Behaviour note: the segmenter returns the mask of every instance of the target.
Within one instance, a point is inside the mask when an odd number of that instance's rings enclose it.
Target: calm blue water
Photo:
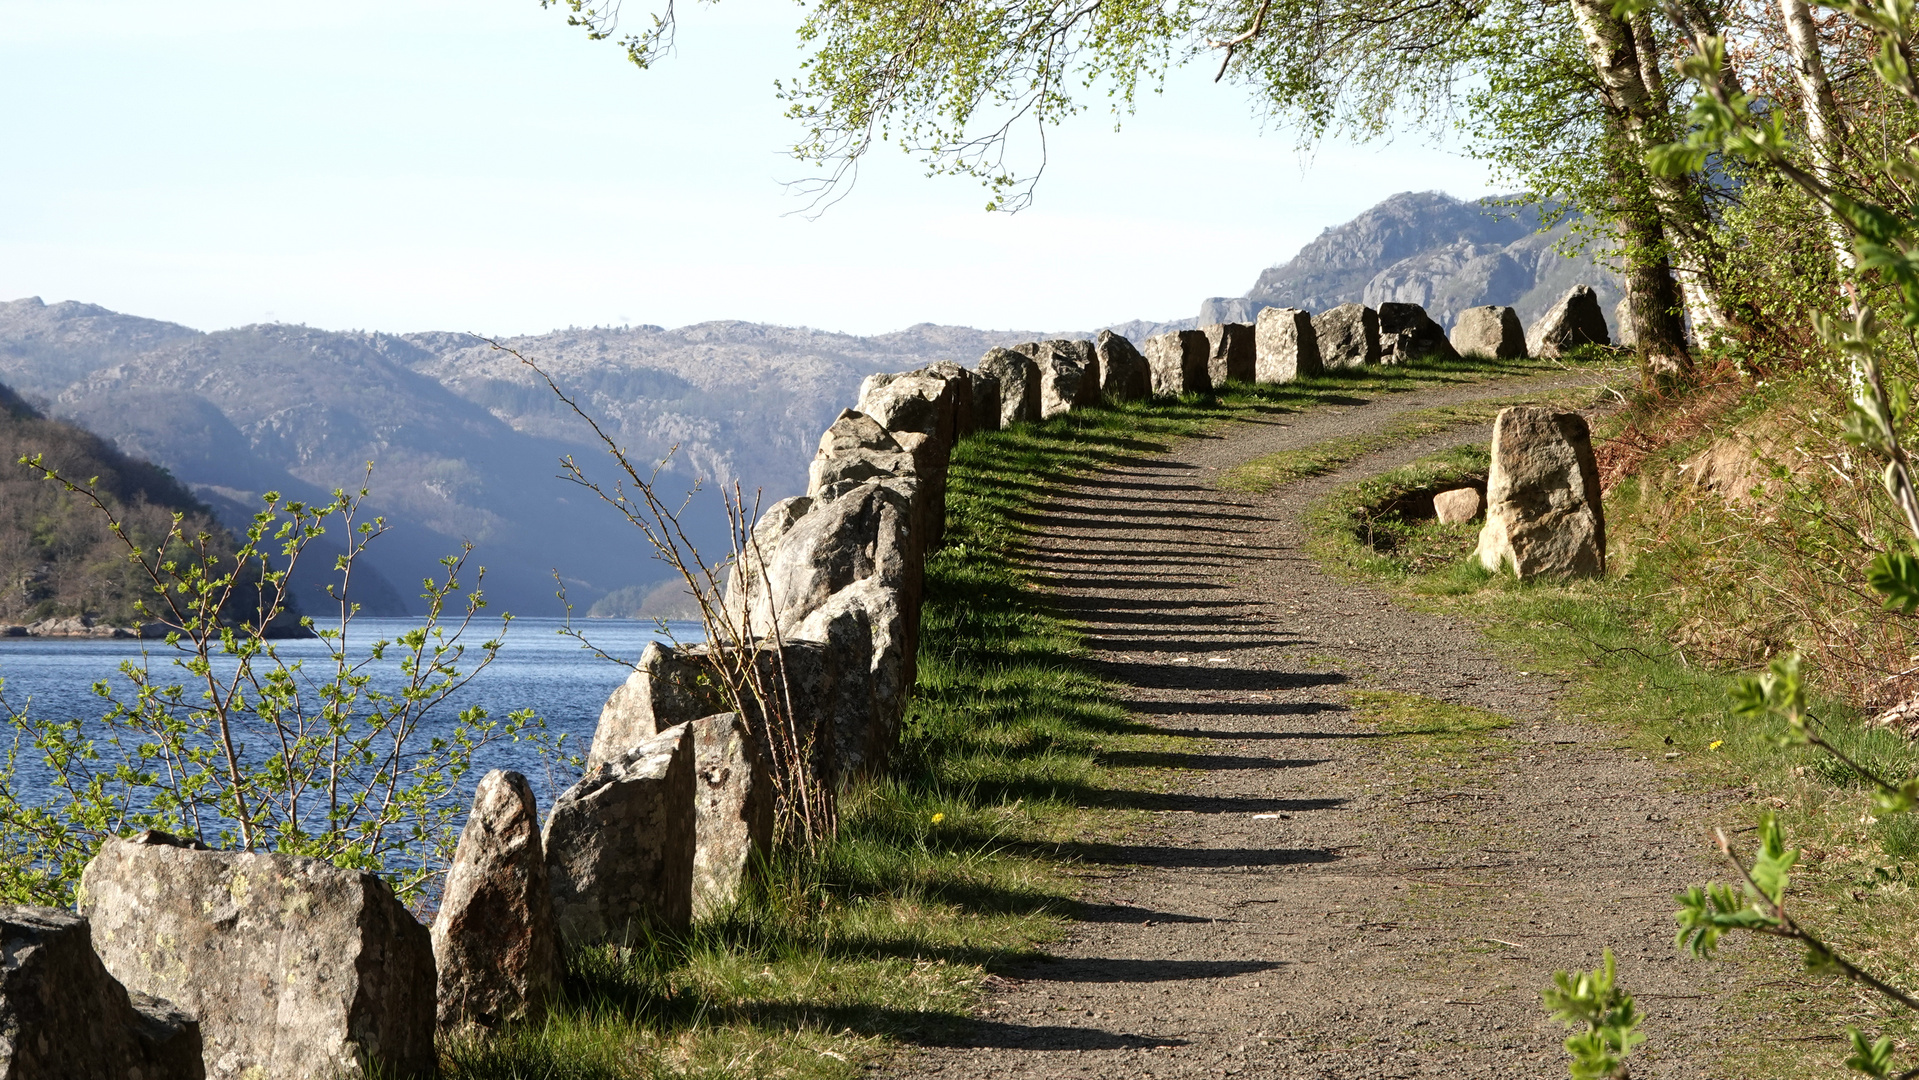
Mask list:
[[[604,699],[627,678],[629,668],[594,656],[573,638],[560,635],[560,618],[514,618],[495,662],[430,715],[423,731],[450,724],[461,709],[477,703],[498,719],[523,707],[532,709],[555,733],[566,733],[575,752],[586,752]],[[170,668],[171,651],[164,641],[0,638],[0,672],[8,705],[46,719],[99,718],[106,705],[90,688],[103,679],[123,691],[127,684],[118,666],[145,653],[157,682]],[[549,768],[528,745],[508,743],[486,748],[463,784],[462,801],[469,800],[473,784],[490,768],[514,768],[529,776],[544,806],[574,778]],[[594,619],[574,623],[597,648],[624,661],[636,661],[647,643],[662,637],[652,621]],[[362,655],[371,642],[418,626],[417,620],[362,618],[351,623],[349,646]],[[332,670],[322,641],[277,641],[281,657],[311,661],[315,677]],[[668,629],[679,642],[699,641],[704,634],[698,623],[672,623]],[[37,761],[22,761],[18,781],[23,787],[46,780]],[[398,678],[392,650],[376,669],[375,685]],[[468,632],[468,658],[498,625],[495,621]],[[187,682],[182,671],[170,682]],[[9,734],[0,720],[0,737]]]

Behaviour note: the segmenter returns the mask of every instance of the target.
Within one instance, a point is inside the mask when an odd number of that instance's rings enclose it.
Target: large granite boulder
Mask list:
[[[1147,360],[1128,339],[1109,330],[1101,330],[1096,343],[1099,366],[1100,388],[1104,395],[1113,401],[1120,402],[1143,399],[1151,396],[1152,388],[1150,369]]]
[[[1073,409],[1098,404],[1100,390],[1096,345],[1090,341],[1073,341],[1064,339],[1022,344],[1014,349],[1033,360],[1039,377],[1041,418],[1050,418]]]
[[[1581,345],[1610,345],[1610,339],[1604,313],[1597,295],[1589,285],[1581,284],[1574,286],[1534,324],[1527,344],[1530,355],[1545,358],[1559,357]]]
[[[681,933],[690,925],[696,833],[694,739],[690,725],[684,724],[665,730],[589,772],[555,801],[542,836],[556,925],[563,940],[571,946],[637,941],[650,929]]]
[[[513,1020],[538,1024],[561,990],[564,972],[540,834],[538,808],[530,782],[519,772],[493,770],[480,780],[449,871],[430,936],[438,975],[438,1016],[442,1029],[495,1028]]]
[[[1615,307],[1613,323],[1617,329],[1616,341],[1619,346],[1630,348],[1636,344],[1636,329],[1634,325],[1630,294],[1620,299]]]
[[[867,416],[891,433],[916,432],[927,435],[933,442],[933,451],[942,467],[956,440],[959,422],[960,396],[956,380],[930,368],[911,372],[869,376],[863,384],[855,411]],[[970,379],[967,405],[970,411]]]
[[[1449,339],[1456,353],[1503,359],[1524,358],[1527,354],[1527,345],[1519,317],[1513,308],[1488,305],[1468,308],[1460,313]]]
[[[88,920],[70,912],[47,907],[0,906],[0,1076],[12,1080],[201,1080],[205,1075],[198,1022],[167,1001],[129,991],[108,972],[94,951]]]
[[[996,431],[1002,426],[1002,406],[999,379],[975,374],[971,382],[973,396],[974,412],[973,430],[978,431]]]
[[[151,831],[130,839],[108,839],[83,872],[78,907],[94,928],[94,946],[106,968],[131,990],[172,1001],[200,1023],[207,1076],[213,1080],[249,1080],[261,1076],[302,1080],[366,1075],[369,1061],[381,1076],[424,1076],[435,1071],[436,975],[430,935],[375,874],[337,868],[322,860],[273,854],[209,850]]]
[[[864,479],[871,475],[904,475],[916,472],[920,463],[900,442],[895,435],[871,417],[852,409],[845,409],[840,413],[819,440],[814,458],[809,466],[809,491],[843,479]],[[838,464],[840,459],[865,459],[865,465]],[[867,475],[857,475],[862,468]]]
[[[923,553],[912,525],[914,489],[910,480],[871,481],[830,485],[813,498],[809,509],[779,539],[777,547],[766,559],[764,574],[746,585],[753,602],[743,605],[729,594],[728,609],[742,608],[756,614],[746,625],[749,635],[770,635],[774,624],[763,619],[769,612],[786,633],[843,589],[867,578],[879,578],[902,593],[901,602],[909,612],[911,643],[917,649],[917,617],[923,570]]]
[[[621,758],[662,731],[704,716],[726,711],[728,705],[715,673],[702,651],[652,641],[645,647],[635,669],[604,703],[585,764],[587,774]]]
[[[1322,364],[1317,335],[1310,314],[1298,308],[1268,307],[1259,312],[1254,330],[1255,350],[1255,380],[1260,383],[1277,384],[1320,373]]]
[[[918,527],[913,538],[922,550],[936,545],[944,533],[946,476],[952,451],[964,423],[969,425],[972,398],[971,377],[955,364],[949,368],[964,375],[950,377],[941,369],[931,368],[899,375],[869,392],[863,390],[857,410],[883,428],[915,460],[911,475],[917,482],[913,520]],[[808,494],[817,498],[824,483],[810,486]],[[830,429],[820,444],[839,437]],[[969,419],[961,421],[962,403]]]
[[[1495,421],[1491,466],[1486,495],[1486,522],[1480,533],[1478,556],[1483,566],[1495,572],[1510,568],[1522,581],[1544,576],[1602,576],[1605,570],[1606,538],[1597,467],[1587,422],[1580,414],[1537,407],[1504,408]]]
[[[1207,337],[1209,379],[1215,388],[1222,387],[1228,382],[1253,382],[1256,375],[1256,354],[1253,325],[1242,322],[1227,322],[1204,326],[1200,331]]]
[[[1151,337],[1146,341],[1144,351],[1149,367],[1153,392],[1158,395],[1177,397],[1189,393],[1209,393],[1213,388],[1210,376],[1210,346],[1205,334],[1196,330],[1171,332]]]
[[[741,716],[728,712],[690,721],[693,740],[695,784],[695,846],[692,871],[693,916],[709,916],[733,903],[752,868],[771,852],[776,804],[764,753]]]
[[[916,671],[916,658],[907,651],[909,613],[905,610],[901,592],[875,577],[840,592],[796,628],[795,643],[819,643],[820,648],[788,659],[787,669],[796,689],[796,704],[806,702],[805,712],[827,728],[818,733],[818,747],[823,753],[816,771],[837,784],[881,772],[898,740],[901,721]]]
[[[972,372],[956,362],[950,361],[938,361],[921,370],[948,380],[952,417],[953,438],[956,442],[969,436],[977,429]]]
[[[809,467],[808,505],[785,509],[782,514],[796,523],[829,488],[837,490],[867,481],[912,481],[906,485],[895,483],[889,486],[911,500],[909,520],[917,546],[922,550],[937,543],[944,533],[947,454],[936,450],[932,436],[913,431],[889,432],[871,418],[846,409],[822,437],[815,457]]]
[[[1090,385],[1096,386],[1092,373],[1069,354],[1047,347],[1036,350],[1033,360],[1039,374],[1041,419],[1049,419],[1074,409],[1082,395],[1084,388]]]
[[[1427,356],[1435,356],[1445,359],[1458,359],[1458,355],[1441,326],[1429,317],[1420,304],[1387,301],[1380,304],[1377,310],[1382,363],[1401,363]]]
[[[1038,369],[1030,358],[1011,349],[995,348],[988,351],[979,362],[975,371],[976,386],[983,379],[992,379],[999,403],[999,427],[1004,428],[1020,422],[1032,422],[1040,419],[1040,386]]]
[[[1350,368],[1379,363],[1382,355],[1378,314],[1374,309],[1358,303],[1346,303],[1315,315],[1312,321],[1323,364],[1327,368]]]

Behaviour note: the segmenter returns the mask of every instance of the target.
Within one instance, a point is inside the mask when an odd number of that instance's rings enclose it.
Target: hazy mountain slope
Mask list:
[[[1500,200],[1461,201],[1437,192],[1407,193],[1393,196],[1349,222],[1326,230],[1287,262],[1264,271],[1243,298],[1211,298],[1201,306],[1200,321],[1251,321],[1264,306],[1288,306],[1318,312],[1342,303],[1398,301],[1422,304],[1436,320],[1449,327],[1460,309],[1483,304],[1514,305],[1524,322],[1531,323],[1573,285],[1585,281],[1597,290],[1608,315],[1623,294],[1617,274],[1587,258],[1568,258],[1554,249],[1570,233],[1570,221],[1540,233],[1538,211],[1526,207],[1516,214]]]
[[[650,590],[668,573],[615,512],[556,476],[567,453],[609,478],[603,453],[588,428],[512,357],[469,335],[444,332],[397,335],[333,332],[276,323],[208,333],[86,306],[26,300],[0,306],[0,352],[53,409],[112,440],[122,451],[163,464],[236,527],[244,523],[267,489],[319,501],[336,487],[358,488],[367,461],[376,462],[369,508],[396,526],[371,549],[356,595],[374,613],[410,607],[419,578],[438,571],[437,559],[471,540],[488,572],[486,590],[498,606],[521,613],[557,613],[552,572],[558,569],[581,608],[612,591]],[[695,538],[710,550],[724,548],[726,528],[713,492],[735,480],[770,501],[800,491],[818,434],[855,396],[865,375],[949,358],[970,362],[990,347],[1041,335],[925,325],[874,338],[731,321],[666,330],[656,327],[560,331],[510,342],[548,369],[646,467],[678,445],[660,486],[676,497],[702,480],[706,493],[689,514]],[[305,591],[321,586],[318,559]]]
[[[925,324],[875,337],[722,320],[669,330],[656,327],[574,329],[501,341],[544,369],[641,464],[651,465],[677,444],[670,471],[683,481],[697,475],[764,490],[769,501],[800,492],[818,438],[840,410],[854,404],[860,382],[869,373],[905,369],[947,358],[970,364],[989,348],[1040,337],[1034,332],[993,332]],[[599,454],[585,426],[514,356],[476,339],[456,340],[454,335],[411,335],[408,340],[440,351],[415,356],[412,367],[524,433],[563,442]]]
[[[557,459],[571,447],[519,431],[408,366],[428,356],[408,341],[385,335],[343,334],[279,324],[210,333],[162,347],[129,362],[98,370],[62,390],[55,404],[101,433],[175,469],[183,479],[226,499],[233,510],[256,505],[258,493],[271,487],[313,500],[338,487],[357,489],[369,461],[375,462],[369,511],[384,515],[397,527],[369,550],[370,564],[390,580],[412,586],[467,540],[477,545],[475,561],[488,567],[487,594],[509,611],[552,611],[552,571],[559,567],[587,595],[647,580],[653,569],[626,552],[624,526],[554,478]]]
[[[176,324],[119,314],[97,306],[69,301],[46,306],[37,296],[0,304],[0,380],[28,398],[49,398],[74,381],[99,368],[133,358],[162,345],[199,336],[199,331]]]

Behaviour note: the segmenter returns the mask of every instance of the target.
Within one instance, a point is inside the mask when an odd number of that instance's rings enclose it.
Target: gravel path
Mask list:
[[[900,1062],[900,1075],[919,1077],[1564,1077],[1563,1032],[1539,1007],[1554,969],[1595,966],[1607,945],[1618,953],[1622,983],[1639,995],[1651,1040],[1633,1059],[1635,1077],[1705,1077],[1730,1023],[1713,1009],[1737,971],[1674,957],[1671,893],[1717,874],[1703,839],[1707,822],[1733,798],[1684,794],[1671,767],[1620,748],[1616,733],[1556,714],[1557,681],[1514,670],[1463,622],[1397,608],[1385,593],[1328,578],[1302,550],[1301,512],[1329,489],[1491,432],[1471,427],[1373,455],[1338,473],[1256,496],[1219,491],[1217,474],[1255,456],[1379,428],[1401,411],[1577,384],[1569,375],[1401,393],[1303,413],[1274,413],[1097,475],[1048,508],[1047,540],[1034,561],[1086,627],[1100,667],[1129,690],[1134,713],[1168,731],[1204,740],[1205,752],[1165,762],[1198,770],[1184,793],[1136,798],[1156,810],[1153,824],[1126,844],[1083,844],[1077,852],[1100,878],[1055,957],[1006,974],[969,1033]],[[1419,753],[1351,721],[1346,701],[1354,690],[1398,690],[1496,711],[1516,721],[1452,756]]]

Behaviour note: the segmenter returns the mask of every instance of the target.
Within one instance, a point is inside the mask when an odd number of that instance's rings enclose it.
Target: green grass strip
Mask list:
[[[1573,402],[1586,395],[1569,390],[1532,395],[1519,395],[1496,400],[1435,407],[1404,412],[1378,431],[1336,438],[1306,447],[1281,451],[1248,461],[1228,471],[1220,480],[1222,488],[1262,494],[1284,484],[1327,474],[1365,455],[1466,425],[1490,422],[1504,407],[1526,404],[1563,404]]]

